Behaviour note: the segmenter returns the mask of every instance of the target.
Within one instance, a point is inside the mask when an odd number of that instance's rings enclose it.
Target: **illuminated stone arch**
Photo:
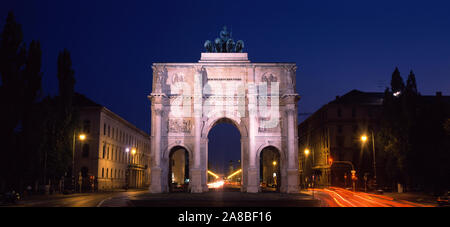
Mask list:
[[[153,73],[153,85],[152,92],[149,96],[151,103],[151,148],[152,156],[151,167],[150,192],[155,193],[167,192],[167,178],[163,177],[167,170],[170,149],[175,146],[182,146],[188,151],[190,159],[190,183],[191,193],[207,192],[208,134],[215,125],[224,122],[234,125],[241,134],[242,192],[259,193],[259,164],[260,152],[267,146],[274,146],[280,153],[280,164],[285,178],[281,182],[281,192],[298,193],[298,171],[297,104],[299,97],[295,92],[295,63],[251,63],[247,57],[247,53],[202,53],[202,59],[197,63],[154,63],[152,67]],[[279,92],[275,95],[258,93],[262,90],[275,90]],[[211,108],[210,103],[215,100],[222,100],[217,109]],[[261,99],[270,103],[270,108],[263,109]],[[266,121],[276,121],[270,128],[264,127]],[[208,107],[216,111],[206,113]],[[276,113],[268,117],[263,114],[267,113]],[[274,85],[268,89],[260,89]]]

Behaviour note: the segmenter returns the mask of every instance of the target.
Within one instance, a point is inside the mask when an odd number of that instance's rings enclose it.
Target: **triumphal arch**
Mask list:
[[[152,63],[153,75],[152,93],[148,96],[151,102],[151,183],[149,189],[151,193],[160,193],[169,191],[169,163],[171,151],[176,147],[182,147],[187,151],[189,183],[189,191],[193,193],[207,192],[208,136],[209,130],[217,124],[224,122],[233,124],[241,133],[241,163],[242,169],[241,192],[256,193],[260,191],[260,164],[259,159],[262,151],[269,147],[278,151],[280,159],[280,191],[286,193],[297,193],[299,189],[298,172],[297,105],[299,98],[295,88],[297,67],[295,63],[256,63],[249,61],[247,53],[243,52],[244,43],[240,40],[235,43],[226,27],[213,42],[205,41],[205,49],[199,61],[194,63]]]

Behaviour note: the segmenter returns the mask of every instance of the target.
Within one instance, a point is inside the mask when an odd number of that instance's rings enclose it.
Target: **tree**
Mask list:
[[[409,92],[417,95],[418,93],[418,91],[416,83],[415,75],[411,69],[409,76],[408,74],[408,76],[406,88],[406,92],[407,91]]]
[[[46,123],[46,135],[47,139],[45,147],[46,148],[42,158],[45,171],[44,179],[45,183],[48,183],[47,179],[59,180],[65,173],[70,173],[71,162],[72,158],[72,143],[75,129],[78,122],[77,113],[72,104],[73,102],[75,80],[74,75],[74,71],[72,68],[72,63],[69,51],[65,49],[59,53],[57,63],[57,75],[59,87],[59,92],[57,97],[46,99],[47,105],[51,110],[50,118]]]
[[[394,185],[397,183],[404,183],[404,178],[406,170],[405,167],[405,154],[402,145],[403,137],[400,99],[392,94],[394,92],[387,88],[384,93],[382,117],[380,130],[377,136],[378,147],[382,148],[378,155],[385,167],[383,172],[379,175],[384,176],[384,185]]]
[[[407,87],[405,87],[403,80],[397,67],[392,74],[391,84],[391,88],[386,88],[383,101],[383,110],[381,124],[381,129],[377,139],[379,146],[383,148],[381,154],[379,155],[383,160],[386,166],[384,174],[388,183],[394,185],[397,183],[405,184],[408,180],[408,166],[407,157],[409,146],[410,137],[409,132],[411,119],[409,111],[411,107],[410,103],[404,98],[410,94],[410,93]],[[415,78],[413,83],[411,79],[415,76],[410,74],[408,80],[411,86],[415,87]]]
[[[397,67],[396,67],[392,75],[391,82],[391,89],[394,94],[398,92],[402,93],[405,87],[403,80]]]
[[[0,136],[2,140],[3,149],[1,149],[2,160],[0,163],[0,178],[3,191],[6,184],[17,189],[20,188],[23,178],[24,168],[30,167],[24,159],[25,151],[30,151],[29,147],[25,148],[26,142],[23,137],[25,128],[29,129],[28,124],[33,121],[29,119],[32,113],[34,106],[38,100],[41,84],[42,75],[41,70],[41,51],[39,42],[35,41],[31,42],[28,51],[23,40],[23,34],[21,29],[21,25],[16,22],[13,13],[9,12],[7,17],[5,26],[1,34],[0,49],[0,103],[4,108],[0,113]]]
[[[29,46],[26,61],[26,65],[24,71],[24,95],[23,104],[22,131],[20,135],[20,144],[19,142],[22,160],[20,161],[21,165],[20,178],[24,180],[24,182],[20,182],[30,184],[39,178],[39,159],[41,150],[41,146],[43,138],[43,122],[45,118],[45,111],[43,111],[42,106],[39,102],[40,101],[42,88],[41,83],[43,74],[41,71],[42,52],[38,41],[32,41]],[[24,185],[20,184],[20,188]]]
[[[402,80],[397,67],[392,75],[391,88],[386,90],[383,103],[382,126],[378,136],[377,142],[381,148],[380,156],[385,166],[383,175],[384,175],[388,184],[403,183],[409,188],[414,188],[437,192],[447,188],[450,184],[450,168],[448,164],[450,161],[448,150],[450,149],[449,136],[446,132],[445,129],[450,127],[445,122],[450,114],[450,107],[448,103],[445,103],[441,96],[431,97],[422,97],[418,91],[414,73],[411,71],[408,77],[406,86],[402,86]]]
[[[41,71],[42,53],[39,41],[32,41],[27,49],[23,39],[21,25],[16,22],[13,13],[9,12],[5,26],[1,34],[0,47],[0,104],[4,107],[0,113],[0,137],[2,141],[2,149],[0,149],[0,191],[13,189],[22,191],[24,184],[32,184],[40,178],[45,184],[47,176],[51,179],[58,180],[71,167],[73,133],[77,123],[77,111],[73,108],[72,101],[74,93],[75,78],[69,51],[65,49],[59,53],[57,64],[57,76],[59,83],[59,94],[55,97],[46,96],[42,100],[42,79],[43,75]]]

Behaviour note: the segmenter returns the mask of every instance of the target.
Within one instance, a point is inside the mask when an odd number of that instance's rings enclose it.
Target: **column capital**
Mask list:
[[[289,115],[287,116],[291,116],[295,114],[295,109],[288,108],[290,109],[286,109],[285,112]]]

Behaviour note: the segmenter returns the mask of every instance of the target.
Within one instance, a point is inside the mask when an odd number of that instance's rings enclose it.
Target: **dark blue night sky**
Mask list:
[[[445,96],[450,94],[450,5],[447,1],[314,1],[171,1],[114,1],[15,1],[2,1],[0,9],[0,27],[3,28],[8,10],[13,10],[17,21],[23,25],[24,37],[27,43],[34,39],[40,40],[43,51],[44,90],[46,94],[55,94],[57,90],[56,63],[58,52],[64,48],[70,50],[77,80],[76,90],[107,107],[145,131],[150,132],[150,104],[147,97],[151,90],[151,63],[156,62],[197,62],[205,40],[216,38],[223,25],[232,28],[234,40],[243,39],[251,62],[296,62],[299,67],[297,71],[297,91],[303,97],[299,103],[299,112],[313,112],[332,99],[353,89],[368,91],[383,91],[390,81],[391,74],[397,65],[404,78],[411,69],[415,72],[419,89],[422,94],[432,94],[441,90]],[[220,130],[219,136],[226,136],[229,130]],[[238,139],[235,147],[240,147]]]

